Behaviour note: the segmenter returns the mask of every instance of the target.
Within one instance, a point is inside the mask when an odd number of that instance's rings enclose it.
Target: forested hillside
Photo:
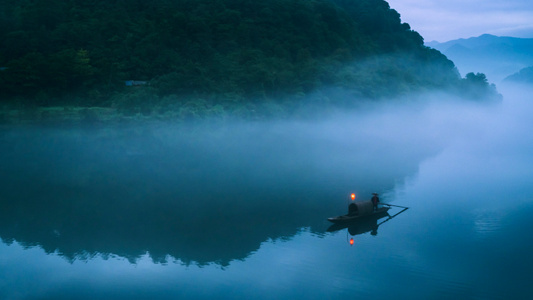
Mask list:
[[[313,97],[325,102],[349,102],[361,98],[378,98],[434,89],[451,89],[462,93],[467,90],[476,97],[493,92],[485,81],[461,79],[452,62],[436,50],[424,46],[422,37],[399,19],[400,15],[383,0],[150,0],[22,0],[14,1],[0,0],[0,97],[6,103],[19,103],[43,106],[69,105],[80,106],[110,106],[152,113],[154,109],[176,109],[185,105],[226,108],[265,103],[300,103]],[[339,91],[348,91],[349,97],[337,97]]]

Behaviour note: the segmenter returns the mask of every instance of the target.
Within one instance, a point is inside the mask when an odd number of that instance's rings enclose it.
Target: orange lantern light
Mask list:
[[[355,200],[355,196],[356,197],[354,193],[351,194],[351,199],[354,200]]]
[[[354,239],[352,237],[349,242],[351,246],[352,245],[353,247],[354,243]]]

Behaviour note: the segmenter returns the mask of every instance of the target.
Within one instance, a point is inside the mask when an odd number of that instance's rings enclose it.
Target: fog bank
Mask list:
[[[380,193],[384,202],[394,201],[407,183],[418,180],[420,166],[440,155],[452,155],[433,171],[452,183],[458,169],[454,162],[461,161],[461,155],[467,154],[495,169],[502,164],[514,164],[528,176],[530,165],[521,163],[515,157],[523,157],[523,161],[530,162],[532,153],[529,115],[533,108],[525,91],[509,88],[502,103],[465,102],[440,95],[430,95],[362,106],[355,110],[338,112],[318,120],[244,122],[236,121],[219,126],[211,124],[178,125],[174,124],[130,125],[113,128],[4,127],[1,132],[2,173],[0,194],[3,208],[0,224],[0,236],[7,244],[16,241],[27,246],[40,246],[48,252],[58,251],[69,259],[94,255],[118,254],[134,261],[148,251],[154,261],[165,261],[168,255],[187,262],[228,264],[232,260],[245,258],[268,239],[289,238],[305,227],[322,235],[328,226],[326,217],[345,213],[349,193],[356,192],[358,199],[368,199],[373,191]],[[460,172],[469,173],[467,164]]]

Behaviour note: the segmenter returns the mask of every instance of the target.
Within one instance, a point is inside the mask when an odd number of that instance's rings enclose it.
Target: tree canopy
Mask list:
[[[20,99],[42,105],[92,105],[133,104],[135,96],[150,105],[154,102],[186,103],[191,97],[204,99],[210,103],[248,103],[294,99],[326,89],[341,89],[350,91],[357,97],[376,98],[435,88],[441,89],[459,87],[463,85],[453,63],[438,51],[424,46],[422,37],[407,24],[401,22],[400,15],[383,0],[190,0],[20,0],[16,1],[0,1],[0,92],[2,99]],[[125,80],[146,81],[149,85],[143,87],[142,92],[125,86]]]

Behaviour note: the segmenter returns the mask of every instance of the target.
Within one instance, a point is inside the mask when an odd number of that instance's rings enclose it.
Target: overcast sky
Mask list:
[[[434,40],[441,42],[461,38],[467,38],[487,33],[496,35],[533,38],[533,0],[527,0],[411,0],[386,0],[392,8],[397,10],[402,15],[402,21],[410,24],[412,28],[421,34],[427,43]]]

